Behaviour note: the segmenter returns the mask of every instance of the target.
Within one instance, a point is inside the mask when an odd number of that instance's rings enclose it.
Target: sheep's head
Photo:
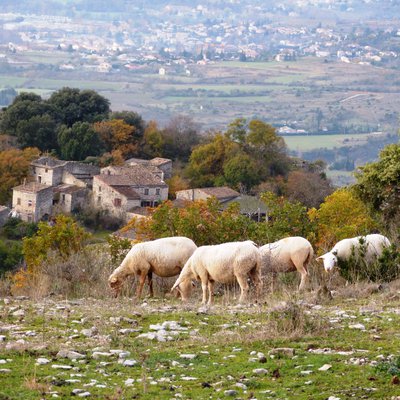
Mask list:
[[[114,294],[114,297],[118,297],[118,295],[119,295],[122,283],[120,279],[118,277],[111,275],[108,280],[109,285],[112,290]]]
[[[322,260],[324,265],[324,268],[326,272],[330,272],[337,264],[338,259],[337,258],[336,254],[332,252],[329,252],[317,258],[317,260]]]

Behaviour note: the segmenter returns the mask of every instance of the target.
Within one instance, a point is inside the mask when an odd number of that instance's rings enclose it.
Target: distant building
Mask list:
[[[53,187],[37,182],[28,182],[13,188],[12,209],[23,221],[30,222],[37,222],[50,216],[52,212],[53,200]]]
[[[219,202],[224,203],[235,199],[239,197],[240,193],[228,187],[209,187],[207,188],[200,188],[181,190],[176,192],[176,199],[179,200],[190,200],[188,201],[204,200],[208,198],[215,197]]]

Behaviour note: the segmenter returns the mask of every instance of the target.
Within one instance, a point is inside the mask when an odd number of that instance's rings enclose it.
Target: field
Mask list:
[[[80,397],[99,399],[219,399],[224,398],[257,399],[398,399],[400,366],[399,337],[400,312],[398,282],[380,289],[371,285],[343,287],[334,292],[334,300],[320,298],[315,292],[298,295],[286,291],[267,296],[263,304],[237,306],[233,291],[217,299],[217,304],[210,309],[200,308],[196,300],[184,307],[178,300],[165,296],[136,303],[131,299],[73,299],[53,297],[38,299],[6,297],[0,300],[0,399],[36,399]]]
[[[204,128],[225,128],[227,124],[237,117],[260,118],[270,123],[279,125],[286,124],[299,126],[313,133],[317,128],[337,126],[338,131],[350,131],[354,126],[369,131],[378,127],[393,132],[397,130],[398,120],[400,80],[397,71],[365,65],[347,64],[315,58],[300,59],[295,62],[228,62],[210,63],[206,65],[189,64],[184,67],[172,64],[166,67],[166,76],[159,76],[157,64],[139,65],[132,71],[126,71],[123,67],[110,73],[100,73],[82,68],[70,71],[62,71],[57,68],[63,63],[78,64],[77,56],[60,52],[39,53],[29,52],[19,54],[19,62],[27,65],[20,72],[0,74],[0,87],[11,86],[20,91],[27,89],[46,95],[64,86],[95,89],[110,99],[113,110],[130,109],[138,111],[147,119],[154,119],[162,123],[178,114],[189,114]],[[47,60],[43,67],[37,67],[38,59]],[[322,113],[317,125],[317,113]],[[185,70],[190,72],[189,77]]]
[[[340,134],[335,135],[302,135],[284,136],[284,139],[287,145],[289,150],[296,151],[308,151],[312,150],[316,148],[316,146],[323,148],[332,149],[338,147],[361,144],[365,143],[367,139],[371,134],[350,134],[346,135]]]

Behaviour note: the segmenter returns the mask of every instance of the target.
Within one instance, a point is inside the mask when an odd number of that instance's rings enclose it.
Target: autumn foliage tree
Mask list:
[[[211,199],[188,202],[184,208],[178,208],[174,207],[172,202],[168,201],[163,203],[151,211],[151,218],[131,221],[135,227],[139,239],[152,239],[170,236],[185,236],[191,238],[198,245],[205,245],[222,243],[232,241],[253,239],[256,232],[255,226],[257,223],[240,214],[239,205],[234,203],[222,212],[220,204],[215,198],[209,198]]]
[[[29,173],[30,162],[34,159],[38,157],[40,153],[38,149],[34,148],[27,148],[23,150],[15,149],[7,150],[0,152],[0,204],[5,204],[11,199],[11,189],[16,186],[22,183],[23,179],[27,177]]]
[[[327,197],[318,209],[311,209],[309,212],[310,219],[316,224],[316,242],[319,247],[330,248],[338,241],[347,238],[370,233],[377,225],[371,216],[368,208],[350,189],[344,188],[336,191]]]
[[[94,129],[103,144],[105,150],[110,153],[114,151],[118,150],[124,158],[131,157],[137,153],[139,144],[135,139],[135,127],[126,123],[121,119],[113,119],[110,120],[98,122],[94,124]]]

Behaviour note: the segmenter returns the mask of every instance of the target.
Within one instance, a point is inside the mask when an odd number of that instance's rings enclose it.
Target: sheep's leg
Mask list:
[[[241,295],[239,299],[239,303],[240,303],[244,302],[247,298],[248,291],[249,289],[249,285],[247,281],[247,275],[237,275],[236,277],[241,289]]]
[[[207,282],[202,281],[201,283],[203,295],[202,298],[202,304],[204,304],[205,305],[207,301],[207,291],[208,287]]]
[[[139,281],[136,293],[136,297],[138,300],[141,296],[142,292],[145,282],[147,274],[145,271],[144,271],[140,273]]]
[[[307,271],[303,269],[303,271],[299,271],[301,275],[301,279],[299,287],[299,291],[303,291],[306,287],[308,280],[308,275]]]
[[[276,284],[277,284],[277,273],[275,272],[271,272],[271,293],[274,293]]]
[[[153,284],[152,273],[150,270],[147,275],[148,279],[148,281],[150,297],[154,297]]]
[[[208,288],[209,296],[208,305],[212,305],[213,303],[214,284],[214,281],[209,280],[208,283]]]
[[[261,275],[259,269],[255,268],[252,268],[254,269],[250,271],[250,277],[255,287],[256,293],[256,297],[258,300],[261,296],[261,292],[263,284],[262,282]]]

